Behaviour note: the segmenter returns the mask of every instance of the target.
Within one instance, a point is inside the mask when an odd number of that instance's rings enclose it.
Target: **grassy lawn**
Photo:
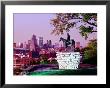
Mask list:
[[[40,71],[33,72],[26,74],[29,75],[33,76],[40,75],[97,75],[97,69],[96,68],[92,68],[90,69],[85,69],[71,70],[54,70]]]

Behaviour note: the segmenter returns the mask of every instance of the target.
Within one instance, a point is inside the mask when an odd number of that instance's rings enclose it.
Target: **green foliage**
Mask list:
[[[95,39],[93,40],[91,40],[88,44],[88,46],[84,48],[84,54],[83,63],[88,64],[98,65],[97,64],[97,40]]]
[[[45,55],[41,55],[40,60],[41,58],[40,63],[41,64],[48,64],[49,62],[48,61],[48,57]]]
[[[80,30],[80,34],[84,37],[86,38],[84,39],[87,39],[89,34],[95,32],[97,32],[97,28],[96,30],[97,24],[97,14],[95,13],[56,13],[56,18],[54,18],[51,20],[51,24],[52,24],[54,28],[52,32],[52,34],[59,35],[59,34],[63,34],[65,30],[66,32],[70,31],[71,28],[76,27],[76,29],[79,29]],[[80,24],[83,23],[80,27],[77,27],[77,25]]]
[[[84,59],[89,59],[94,56],[94,52],[96,51],[91,50],[88,50],[84,51]]]
[[[53,59],[55,60],[53,60],[50,62],[48,63],[53,64],[58,64],[57,60]]]
[[[82,13],[83,19],[85,21],[87,21],[93,19],[96,21],[97,19],[97,14],[95,13]]]
[[[89,45],[85,48],[84,55],[84,59],[89,59],[93,58],[97,56],[97,40],[95,39],[96,40],[92,40],[87,44]]]
[[[38,62],[34,59],[36,58],[31,58],[30,63],[30,65],[36,65],[37,63]]]
[[[81,25],[79,30],[81,31],[79,32],[81,35],[85,37],[85,39],[87,39],[89,34],[93,32],[93,28],[89,26],[87,27],[86,27],[82,25]]]

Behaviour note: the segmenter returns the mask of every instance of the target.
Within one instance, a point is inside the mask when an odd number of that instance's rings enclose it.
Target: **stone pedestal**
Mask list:
[[[78,68],[80,61],[80,53],[78,52],[57,52],[56,56],[57,54],[57,58],[56,59],[59,65],[59,69],[78,69]]]

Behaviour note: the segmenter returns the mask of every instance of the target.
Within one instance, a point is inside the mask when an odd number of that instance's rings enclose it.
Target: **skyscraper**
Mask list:
[[[38,48],[37,40],[35,35],[33,35],[31,41],[30,50],[32,51],[36,51],[37,46]]]
[[[54,46],[56,48],[58,48],[59,47],[59,43],[55,43]]]
[[[76,48],[80,48],[80,42],[76,42]]]
[[[51,48],[52,46],[52,41],[51,40],[47,40],[47,44],[48,48]]]
[[[50,40],[47,42],[49,43],[49,47],[53,46],[52,45],[52,41]]]
[[[13,43],[13,48],[16,48],[16,43]]]
[[[42,48],[43,46],[43,37],[39,37],[39,47]]]
[[[49,42],[47,39],[47,44],[48,46]]]
[[[23,43],[19,43],[19,48],[23,48]]]
[[[24,47],[22,47],[26,49],[27,47],[27,45],[25,41],[24,43]]]
[[[28,40],[28,48],[30,51],[31,40]]]

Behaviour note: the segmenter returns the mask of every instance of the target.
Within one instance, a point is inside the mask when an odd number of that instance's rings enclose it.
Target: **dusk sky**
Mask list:
[[[53,33],[52,35],[51,33],[54,27],[53,28],[52,24],[49,23],[52,21],[49,21],[55,17],[55,14],[49,13],[51,14],[47,13],[48,14],[40,13],[42,14],[38,13],[34,13],[34,14],[29,13],[28,15],[28,13],[22,14],[24,13],[19,13],[17,14],[18,13],[14,14],[14,42],[16,42],[18,46],[19,41],[20,42],[24,43],[24,42],[28,43],[26,42],[31,39],[33,34],[36,35],[37,39],[39,37],[43,37],[44,42],[45,44],[47,40],[52,40],[52,44],[59,43],[60,36],[61,37],[62,37],[66,38],[67,36],[66,37],[66,32],[62,35],[57,35],[56,37]],[[89,38],[86,40],[79,34],[79,30],[74,28],[70,30],[69,34],[71,35],[71,39],[74,39],[76,43],[77,42],[80,42],[80,45],[84,47],[85,46],[86,46],[89,40],[94,38],[96,39],[97,34],[95,33],[90,34]]]

